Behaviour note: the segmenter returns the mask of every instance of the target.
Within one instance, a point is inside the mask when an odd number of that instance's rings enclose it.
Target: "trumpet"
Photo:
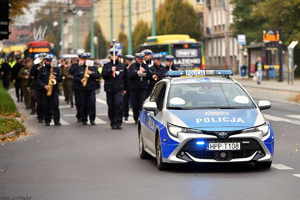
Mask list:
[[[83,87],[86,87],[87,85],[88,80],[90,76],[89,73],[90,73],[89,68],[90,67],[86,66],[83,78],[81,80]]]
[[[56,77],[53,72],[53,67],[51,67],[50,70],[49,80],[48,83],[47,96],[51,96],[53,92],[53,86],[57,84]]]

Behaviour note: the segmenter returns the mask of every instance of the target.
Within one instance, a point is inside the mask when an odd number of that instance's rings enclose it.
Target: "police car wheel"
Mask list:
[[[145,151],[144,146],[143,137],[142,139],[142,135],[143,134],[139,133],[139,157],[142,159],[147,159],[149,158],[149,154]]]
[[[268,162],[257,162],[255,167],[258,169],[265,170],[271,169],[270,168],[272,164],[272,161]]]
[[[162,157],[161,147],[159,137],[156,137],[156,165],[159,170],[166,170],[167,168],[167,164],[163,162]]]

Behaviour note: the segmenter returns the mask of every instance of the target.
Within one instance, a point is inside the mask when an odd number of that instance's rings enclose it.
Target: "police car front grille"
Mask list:
[[[196,145],[197,139],[195,139],[191,140],[184,145],[182,149],[178,152],[177,157],[182,158],[185,153],[187,153],[196,158],[201,159],[211,159],[219,161],[229,161],[233,159],[246,158],[252,156],[255,152],[259,152],[261,157],[262,157],[266,154],[265,153],[260,145],[255,139],[249,138],[236,138],[232,139],[228,139],[224,140],[216,139],[207,139],[205,140],[206,144],[210,143],[210,142],[214,143],[223,142],[229,143],[234,142],[240,142],[241,144],[241,150],[235,151],[211,151],[207,149],[207,146],[205,147],[200,148]],[[227,153],[226,154],[226,158],[222,158],[219,154],[223,152]]]

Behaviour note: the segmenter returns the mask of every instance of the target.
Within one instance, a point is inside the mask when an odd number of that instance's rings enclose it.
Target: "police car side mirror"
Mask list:
[[[156,102],[146,101],[143,106],[143,108],[147,111],[156,111],[157,110],[157,106]]]
[[[258,102],[258,106],[260,110],[266,110],[271,108],[271,102],[267,100],[261,100]]]

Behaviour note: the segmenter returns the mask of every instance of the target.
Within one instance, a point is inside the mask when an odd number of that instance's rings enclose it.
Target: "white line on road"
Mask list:
[[[290,167],[283,164],[277,163],[279,164],[272,164],[272,167],[279,170],[292,170],[294,169]]]
[[[102,104],[106,104],[106,101],[99,98],[96,99],[97,102]]]
[[[292,120],[285,118],[275,116],[267,114],[264,114],[264,117],[269,120],[274,121],[285,122],[296,125],[300,125],[300,121],[296,120]]]
[[[300,174],[293,174],[293,176],[300,178]]]
[[[299,119],[300,121],[300,115],[286,115],[286,117],[297,119]]]
[[[98,124],[107,124],[107,122],[97,117],[96,116],[95,123]]]

